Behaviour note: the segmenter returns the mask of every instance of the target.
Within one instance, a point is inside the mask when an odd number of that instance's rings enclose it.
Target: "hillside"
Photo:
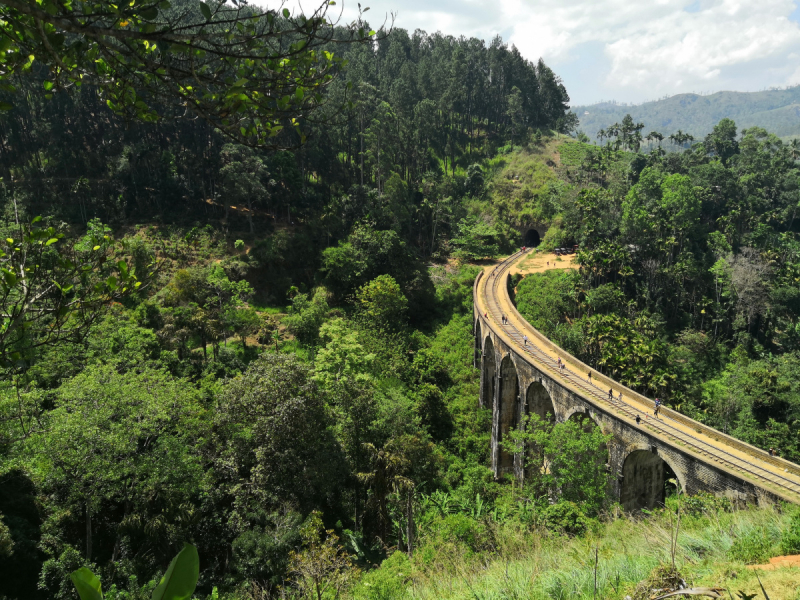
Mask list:
[[[579,118],[579,128],[593,140],[599,130],[621,120],[629,112],[636,122],[645,123],[644,133],[654,130],[667,135],[680,130],[689,133],[698,139],[706,135],[723,118],[732,118],[741,129],[758,125],[783,138],[800,135],[800,85],[789,89],[746,93],[725,91],[706,96],[694,94],[680,94],[664,99],[633,106],[624,105],[608,102],[585,106],[576,106],[572,108]]]

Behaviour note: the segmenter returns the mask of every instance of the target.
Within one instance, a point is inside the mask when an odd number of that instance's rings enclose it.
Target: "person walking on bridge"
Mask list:
[[[657,397],[655,400],[655,402],[654,417],[658,418],[658,416],[662,403]]]
[[[527,346],[528,342],[528,338],[525,334],[523,337],[524,346],[528,347]]]
[[[608,398],[609,400],[613,400],[613,390],[611,387],[608,392]]]
[[[592,383],[592,374],[589,370],[587,379],[590,384]]]

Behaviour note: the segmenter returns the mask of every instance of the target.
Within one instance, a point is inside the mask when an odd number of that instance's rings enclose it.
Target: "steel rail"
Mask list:
[[[584,393],[592,402],[610,407],[614,413],[620,413],[633,423],[639,411],[625,402],[614,397],[610,398],[595,384],[586,382],[576,373],[567,367],[560,369],[556,361],[532,343],[526,345],[521,331],[509,321],[505,326],[502,322],[503,311],[498,300],[498,285],[507,286],[506,272],[510,267],[524,252],[520,251],[502,261],[490,274],[483,277],[483,299],[495,325],[513,341],[523,353],[531,357],[534,361],[542,364],[547,370],[560,376]],[[673,443],[691,450],[693,453],[722,465],[727,470],[738,476],[744,475],[769,484],[764,488],[770,491],[773,485],[794,495],[800,495],[800,483],[729,453],[725,449],[696,438],[660,419],[649,419],[641,425]],[[521,322],[533,329],[518,313]],[[476,287],[480,287],[480,282],[476,282]],[[563,355],[569,355],[562,350]]]

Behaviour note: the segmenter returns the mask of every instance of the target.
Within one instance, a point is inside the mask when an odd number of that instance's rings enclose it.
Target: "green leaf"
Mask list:
[[[147,20],[153,20],[157,18],[158,14],[158,9],[155,7],[151,7],[141,12],[142,17]]]
[[[101,590],[101,584],[99,579],[88,569],[83,567],[71,573],[70,577],[77,590],[79,597],[83,600],[102,600],[103,596]]]
[[[199,575],[199,558],[196,548],[192,545],[187,543],[181,551],[172,561],[164,576],[151,596],[151,600],[189,600],[194,592]]]
[[[54,243],[58,242],[58,238],[51,238],[46,242],[45,246],[48,246]]]
[[[208,5],[202,2],[200,4],[200,8],[201,12],[206,20],[210,21],[212,17],[211,11]]]
[[[44,83],[43,81],[43,87],[46,91],[50,91],[53,87],[54,86],[53,82],[49,81],[45,81]]]
[[[0,110],[4,111],[8,111],[13,109],[14,107],[13,105],[7,102],[0,102]]]
[[[290,12],[288,8],[284,8],[282,12],[284,17],[288,19],[290,16]]]

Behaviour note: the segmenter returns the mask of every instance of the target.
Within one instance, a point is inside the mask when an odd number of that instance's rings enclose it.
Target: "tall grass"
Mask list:
[[[637,584],[650,576],[657,567],[671,564],[670,541],[675,531],[675,519],[662,509],[645,518],[620,515],[596,526],[593,532],[581,538],[569,538],[544,531],[531,531],[514,524],[500,525],[495,532],[493,548],[476,552],[433,536],[424,541],[411,562],[403,557],[404,585],[375,585],[388,576],[397,577],[398,568],[381,574],[382,568],[367,574],[355,590],[356,597],[378,599],[410,598],[424,600],[456,599],[489,600],[622,598],[634,594]],[[755,593],[759,587],[753,571],[746,568],[746,563],[763,562],[780,553],[780,537],[789,527],[791,516],[776,507],[731,511],[719,511],[683,516],[677,538],[676,567],[689,586],[718,586],[731,589],[735,597],[738,590]],[[760,573],[772,600],[800,600],[800,568]],[[599,557],[595,574],[595,548]]]

